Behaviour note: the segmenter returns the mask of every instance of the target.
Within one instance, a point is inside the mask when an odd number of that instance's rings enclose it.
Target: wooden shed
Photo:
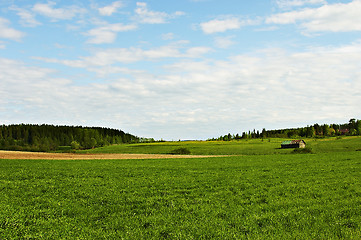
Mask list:
[[[287,140],[289,141],[285,141],[281,143],[281,148],[305,148],[306,144],[304,140]]]

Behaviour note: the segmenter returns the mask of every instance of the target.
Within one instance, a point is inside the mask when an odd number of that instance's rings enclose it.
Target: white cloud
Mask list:
[[[10,27],[9,28],[10,23],[11,22],[4,18],[1,18],[0,16],[0,38],[4,38],[18,41],[26,35],[22,32],[17,30]]]
[[[18,16],[21,18],[21,24],[28,27],[34,27],[42,24],[36,20],[35,17],[34,13],[25,9],[19,8],[15,6],[11,6],[10,9],[11,10],[16,11]]]
[[[327,4],[326,0],[277,0],[276,2],[278,6],[279,7],[285,9],[296,7],[300,7],[306,5],[324,4]]]
[[[266,19],[266,24],[292,24],[299,23],[301,27],[307,31],[312,32],[321,32],[325,31],[338,32],[357,31],[361,31],[361,0],[355,0],[349,3],[341,3],[325,5],[318,8],[308,8],[297,11],[294,11],[277,14],[271,16]]]
[[[34,67],[28,67],[26,64],[12,60],[0,58],[0,80],[3,86],[0,90],[0,102],[6,102],[5,109],[2,113],[2,118],[9,119],[12,123],[17,122],[31,122],[36,120],[37,113],[47,117],[51,113],[59,117],[62,115],[56,111],[56,106],[59,106],[64,93],[66,96],[66,91],[62,92],[70,83],[70,81],[63,79],[55,79],[50,76],[54,71],[49,69]],[[59,89],[61,91],[52,91],[55,89]],[[40,122],[45,120],[39,119]]]
[[[102,28],[97,28],[99,29],[93,29],[89,31],[86,35],[93,37],[87,41],[87,43],[98,44],[109,43],[113,43],[115,40],[117,35],[116,32],[111,31],[107,30],[103,30]]]
[[[83,59],[82,65],[86,63],[94,67],[89,70],[107,79],[106,82],[94,84],[90,83],[79,86],[68,80],[54,77],[57,73],[49,69],[29,67],[22,63],[6,59],[0,59],[0,80],[2,84],[0,91],[0,101],[5,108],[3,116],[11,122],[17,121],[30,122],[36,121],[59,124],[77,124],[88,125],[97,124],[119,128],[143,136],[168,139],[189,138],[203,138],[212,137],[229,132],[242,132],[257,127],[277,126],[284,127],[291,121],[306,125],[316,122],[343,122],[358,112],[361,99],[361,41],[356,43],[336,48],[315,48],[296,53],[289,53],[280,49],[266,49],[260,52],[238,55],[223,61],[208,60],[194,61],[187,59],[164,66],[165,74],[158,75],[142,70],[135,70],[108,65],[123,59],[115,59],[123,54],[136,55],[150,58],[165,57],[175,54],[184,55],[179,50],[166,46],[162,49],[143,50],[139,49],[112,49],[106,52],[100,52],[91,58]],[[97,65],[96,60],[103,63]],[[101,115],[102,121],[97,122]],[[196,52],[201,49],[192,49]]]
[[[77,14],[81,14],[85,12],[87,10],[78,7],[76,6],[71,6],[64,8],[55,8],[53,7],[57,4],[54,2],[49,2],[46,4],[38,3],[33,6],[32,10],[36,13],[50,18],[54,21],[61,20],[68,20],[74,18]]]
[[[217,19],[206,22],[200,24],[201,28],[204,33],[209,34],[220,32],[224,32],[228,30],[231,30],[238,29],[241,27],[241,23],[239,19],[234,17],[230,18],[221,20]]]
[[[239,29],[244,26],[259,24],[259,19],[255,20],[245,19],[247,20],[242,20],[236,17],[221,17],[223,18],[218,18],[210,21],[201,23],[200,26],[203,32],[207,34],[211,34],[220,32],[224,32],[230,30],[234,30]]]
[[[183,52],[180,50],[184,48],[182,45],[184,43],[174,43],[172,44],[146,50],[139,48],[115,48],[97,51],[93,56],[81,57],[77,60],[64,60],[52,59],[39,57],[33,58],[35,59],[47,62],[56,63],[60,63],[71,67],[86,68],[90,68],[96,66],[109,66],[113,64],[120,63],[132,63],[140,61],[146,61],[157,60],[167,58],[198,58],[207,53],[211,51],[211,49],[206,47],[192,47],[187,49]]]
[[[172,33],[165,33],[167,34],[162,34],[162,39],[165,40],[170,40],[174,39],[174,34]]]
[[[234,37],[230,36],[226,36],[228,37],[216,37],[215,40],[215,45],[219,48],[224,48],[224,49],[228,48],[236,43],[231,39]]]
[[[98,9],[99,13],[104,16],[110,16],[118,10],[116,9],[123,7],[123,3],[120,1],[116,1],[112,3],[112,4]]]
[[[212,49],[208,47],[192,47],[188,49],[187,48],[186,54],[181,57],[193,58],[197,58],[203,56],[203,55],[208,53],[212,51]]]
[[[54,46],[55,48],[62,49],[74,49],[74,47],[72,46],[68,46],[57,43],[55,43]]]
[[[347,121],[350,116],[357,117],[361,100],[361,42],[334,48],[315,48],[293,53],[278,49],[266,49],[262,51],[236,56],[222,61],[207,59],[192,60],[183,58],[177,62],[163,66],[165,73],[161,74],[110,65],[119,62],[124,63],[141,59],[154,59],[174,56],[184,56],[191,53],[181,52],[175,47],[167,46],[157,49],[146,50],[138,49],[110,49],[80,60],[81,65],[107,79],[107,81],[100,84],[89,84],[80,88],[70,84],[57,86],[57,92],[65,92],[67,100],[58,112],[64,111],[63,120],[76,112],[77,120],[91,121],[99,116],[110,125],[116,122],[120,123],[119,128],[130,129],[132,133],[165,139],[180,138],[204,138],[218,136],[213,132],[218,131],[222,134],[229,132],[240,132],[251,128],[272,126],[289,127],[290,122],[305,125],[317,122],[338,122]],[[10,71],[14,68],[3,63],[3,69],[16,76],[32,76],[28,83],[28,89],[35,91],[31,98],[40,98],[39,106],[45,103],[48,107],[47,96],[42,95],[46,88],[37,89],[31,85],[37,83],[38,88],[44,79],[52,78],[36,69],[30,70],[20,66],[15,66],[22,71]],[[13,97],[8,93],[3,96],[4,101],[10,101]],[[199,48],[188,50],[194,54],[203,51]],[[19,94],[18,99],[27,99],[25,95]],[[78,103],[77,109],[69,104]],[[16,81],[17,77],[11,77]]]
[[[280,28],[277,26],[268,26],[266,27],[262,27],[254,30],[257,32],[261,32],[274,31]]]
[[[110,75],[115,74],[120,74],[118,73],[124,74],[129,76],[129,75],[133,76],[138,75],[144,75],[145,73],[145,71],[141,70],[137,70],[129,69],[124,67],[112,66],[103,66],[99,68],[99,67],[88,68],[88,71],[96,73],[98,77],[103,78],[109,77]]]
[[[113,43],[115,40],[118,32],[130,31],[135,29],[138,27],[135,25],[124,25],[121,23],[118,23],[114,24],[108,24],[104,26],[97,28],[92,29],[88,31],[85,35],[92,37],[86,42],[89,43],[96,44],[109,43]]]
[[[137,7],[135,10],[136,15],[135,19],[141,23],[152,24],[159,24],[166,23],[169,19],[184,15],[184,12],[178,11],[174,13],[170,14],[164,12],[160,12],[152,11],[148,9],[147,3],[143,2],[137,2]]]

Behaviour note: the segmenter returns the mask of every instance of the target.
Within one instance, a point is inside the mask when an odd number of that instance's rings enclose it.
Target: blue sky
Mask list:
[[[101,1],[93,0],[15,1],[0,1],[0,124],[26,123],[68,125],[97,126],[116,128],[139,136],[170,140],[187,139],[206,139],[229,133],[241,133],[249,130],[299,127],[317,123],[345,123],[351,118],[361,119],[361,0],[338,1],[324,0],[259,0],[255,1],[235,0],[187,0]]]

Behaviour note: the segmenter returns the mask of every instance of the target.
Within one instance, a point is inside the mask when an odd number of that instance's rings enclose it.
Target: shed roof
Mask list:
[[[306,143],[302,140],[286,140],[288,141],[284,141],[280,144],[283,145],[298,144],[302,142]]]

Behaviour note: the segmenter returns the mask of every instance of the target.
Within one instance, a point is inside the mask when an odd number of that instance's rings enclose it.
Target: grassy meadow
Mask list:
[[[99,148],[78,151],[78,153],[136,153],[159,154],[169,154],[174,150],[180,148],[186,148],[190,150],[191,154],[196,155],[259,155],[282,154],[287,154],[293,151],[293,149],[281,149],[281,143],[289,139],[275,138],[271,138],[269,139],[249,139],[237,141],[187,141],[146,143],[113,145]],[[304,139],[306,143],[307,148],[311,148],[313,153],[320,153],[337,152],[361,150],[361,137],[358,136],[354,137],[348,137],[338,138],[334,137],[330,138],[322,138],[318,139],[314,138],[308,139]]]
[[[313,154],[291,154],[291,149],[279,149],[282,139],[253,140],[236,142],[179,142],[144,144],[116,145],[105,148],[91,150],[91,152],[134,153],[168,153],[177,147],[187,147],[193,154],[234,155],[208,158],[182,159],[108,160],[12,160],[0,159],[0,239],[361,239],[361,137],[338,139],[305,139]]]

